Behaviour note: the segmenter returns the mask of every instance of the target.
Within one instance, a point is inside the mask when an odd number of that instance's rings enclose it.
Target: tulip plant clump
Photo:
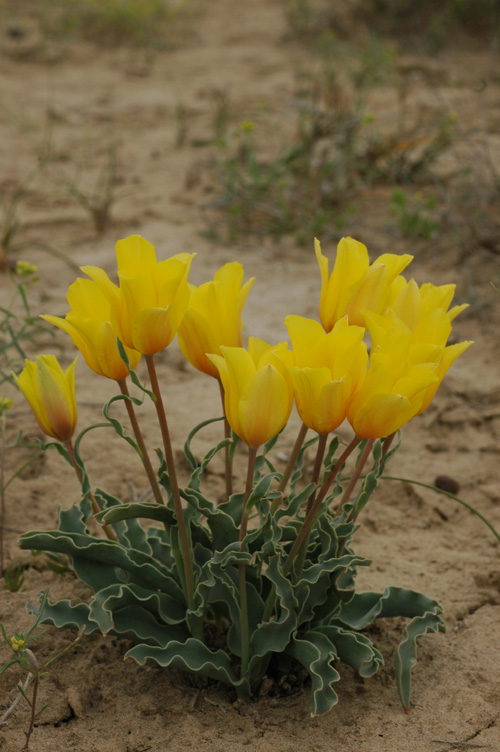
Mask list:
[[[427,408],[448,368],[471,343],[447,344],[453,320],[464,306],[450,307],[455,286],[419,285],[401,275],[412,256],[384,254],[370,264],[366,247],[349,237],[340,241],[332,274],[317,242],[316,253],[322,280],[318,321],[290,314],[285,321],[291,344],[270,345],[255,337],[242,347],[242,309],[254,280],[243,283],[244,272],[239,263],[226,263],[210,281],[196,288],[187,281],[192,256],[184,253],[158,262],[152,245],[137,235],[117,243],[118,285],[98,267],[83,267],[88,278],[75,280],[67,294],[70,311],[64,318],[47,315],[42,318],[67,332],[93,372],[117,382],[118,392],[103,409],[106,421],[140,454],[153,500],[127,503],[90,483],[80,449],[81,434],[73,441],[77,417],[73,364],[64,372],[53,355],[41,355],[16,378],[42,429],[79,476],[82,489],[81,501],[59,513],[57,530],[29,532],[21,536],[21,547],[68,555],[75,574],[92,590],[88,602],[72,605],[68,599],[44,605],[44,623],[119,635],[135,642],[127,654],[141,664],[171,666],[231,685],[242,700],[257,696],[265,678],[278,681],[301,665],[310,676],[312,713],[322,713],[337,703],[338,662],[348,664],[363,678],[373,675],[384,661],[365,631],[377,617],[402,616],[409,620],[396,653],[396,678],[402,706],[409,707],[410,671],[415,662],[417,637],[444,629],[439,602],[416,592],[392,585],[383,592],[355,592],[356,570],[370,563],[351,548],[359,517],[397,446],[398,429]],[[183,354],[192,365],[219,383],[223,416],[206,420],[191,431],[184,449],[192,474],[184,488],[179,483],[167,422],[168,389],[160,389],[154,357],[177,336]],[[302,424],[286,467],[276,470],[269,455],[295,404]],[[138,416],[143,398],[155,404],[164,445],[153,462],[143,439]],[[204,494],[204,471],[219,451],[225,462],[225,495],[218,505]],[[199,462],[193,454],[191,441],[205,425],[221,420],[221,441]],[[233,479],[232,462],[237,442],[246,444],[248,467],[245,483]],[[132,436],[109,410],[119,402],[127,412]],[[346,419],[352,428],[352,440],[345,446],[334,432]],[[143,356],[150,383],[143,385],[134,370]],[[312,470],[306,468],[305,449],[315,457]]]

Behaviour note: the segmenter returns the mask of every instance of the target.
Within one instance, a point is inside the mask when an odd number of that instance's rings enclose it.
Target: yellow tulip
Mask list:
[[[370,266],[368,252],[362,243],[348,237],[341,239],[338,245],[336,259],[332,273],[329,275],[329,260],[322,254],[319,241],[315,239],[315,250],[320,269],[322,280],[320,303],[320,320],[325,330],[330,331],[336,322],[345,315],[349,315],[349,324],[365,326],[363,313],[365,309],[380,313],[386,308],[390,292],[391,286],[406,266],[412,261],[413,257],[409,255],[382,254]]]
[[[117,342],[117,333],[111,324],[112,312],[110,302],[96,282],[85,279],[77,279],[69,288],[67,298],[71,311],[63,318],[50,315],[40,317],[65,331],[82,354],[88,366],[97,374],[120,381],[126,378],[129,372],[119,353]],[[131,370],[135,369],[142,355],[135,350],[125,347]]]
[[[213,280],[198,287],[188,284],[191,294],[188,307],[178,332],[178,339],[181,350],[188,361],[197,369],[215,378],[219,378],[218,368],[208,359],[207,354],[220,354],[220,345],[238,347],[242,346],[242,322],[241,317],[243,306],[254,281],[253,277],[242,286],[244,272],[240,263],[234,262],[226,264],[217,271]]]
[[[74,372],[76,364],[76,360],[63,372],[62,368],[54,355],[40,355],[35,362],[26,360],[25,367],[19,376],[13,375],[14,379],[30,405],[41,430],[47,435],[64,442],[69,441],[74,433],[77,421],[77,411],[75,393]]]
[[[297,409],[302,420],[306,426],[321,434],[326,434],[336,429],[345,419],[347,409],[353,393],[360,385],[366,373],[367,351],[363,339],[365,329],[361,327],[348,325],[347,316],[339,320],[330,332],[326,333],[320,324],[313,320],[292,315],[285,318],[285,322],[292,342],[294,366],[290,370],[294,386]]]
[[[99,286],[111,305],[112,313],[112,323],[124,345],[146,355],[152,355],[168,346],[175,336],[187,308],[189,300],[189,290],[187,284],[187,278],[193,254],[181,253],[163,261],[157,262],[154,246],[140,236],[131,236],[116,243],[116,252],[118,268],[119,287],[112,283],[105,272],[98,267],[88,266],[82,268]]]
[[[447,341],[452,330],[452,322],[458,314],[468,307],[467,304],[457,305],[450,309],[456,286],[452,284],[437,286],[428,283],[419,288],[414,280],[397,284],[398,290],[394,289],[390,306],[383,316],[365,311],[365,318],[370,332],[373,348],[377,350],[392,328],[397,328],[409,338],[410,344],[407,363],[413,364],[434,362],[436,366],[436,381],[426,389],[423,395],[422,404],[417,414],[422,413],[429,405],[448,370],[455,361],[473,343],[468,341],[446,346]]]
[[[286,342],[272,348],[261,340],[250,338],[248,348],[220,346],[221,355],[209,354],[208,357],[217,368],[224,388],[226,417],[233,431],[250,447],[257,448],[279,433],[287,422],[293,405],[293,385],[287,368],[276,352],[286,349]]]
[[[355,433],[361,438],[382,438],[395,432],[422,410],[426,391],[439,383],[438,364],[430,360],[426,362],[414,362],[411,349],[411,332],[405,327],[395,327],[390,329],[377,348],[372,349],[369,361],[369,367],[364,381],[353,397],[348,408],[347,417]],[[439,351],[439,347],[431,346],[433,356]]]

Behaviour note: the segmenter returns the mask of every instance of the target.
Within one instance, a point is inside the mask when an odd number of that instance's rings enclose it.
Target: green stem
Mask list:
[[[371,453],[375,439],[368,440],[361,456],[355,468],[348,484],[344,492],[340,503],[337,508],[338,511],[342,510],[344,504],[348,502],[357,483],[368,458]],[[347,521],[352,521],[353,517],[353,510],[352,508]]]
[[[83,480],[81,471],[76,461],[73,444],[71,439],[64,443],[67,449],[74,469],[79,482],[81,485]],[[104,524],[102,527],[107,538],[112,541],[117,541],[117,537],[112,527],[108,524]],[[98,514],[101,510],[92,491],[89,488],[88,493],[94,515]]]
[[[5,483],[5,458],[6,446],[5,441],[6,419],[4,414],[0,419],[0,576],[3,576],[4,572],[4,541],[5,517],[5,492],[6,488]]]
[[[232,476],[232,458],[230,454],[230,446],[229,444],[225,446],[225,478],[226,500],[228,500],[233,493]],[[231,438],[231,428],[227,419],[225,409],[225,398],[224,389],[221,380],[218,379],[224,418],[224,436],[227,440]]]
[[[320,475],[328,437],[328,434],[319,435],[319,438],[315,461],[312,473],[311,480],[315,487],[310,496],[307,503],[306,516],[314,505],[315,496],[318,489],[317,485]],[[311,530],[309,530],[300,547],[297,559],[297,563],[295,568],[296,574],[296,579],[299,579],[302,573],[306,554],[310,538]]]
[[[240,598],[240,621],[241,643],[241,678],[245,677],[248,669],[249,655],[249,638],[248,615],[247,593],[246,582],[246,564],[240,563],[238,567]],[[247,530],[249,510],[247,508],[247,502],[252,491],[257,449],[249,447],[247,474],[239,539],[241,544],[241,551],[245,551],[245,545],[244,541]]]
[[[188,602],[190,610],[194,610],[195,605],[194,598],[195,585],[194,580],[192,553],[183,512],[170,437],[166,415],[156,372],[153,355],[145,355],[145,357],[153,393],[155,406],[164,444],[165,456],[178,528],[180,546],[182,555]]]
[[[318,495],[317,495],[311,508],[307,514],[301,529],[291,549],[284,566],[284,574],[288,573],[293,563],[293,561],[304,540],[309,533],[315,520],[318,511],[323,501],[327,495],[330,487],[340,471],[345,462],[352,452],[360,442],[360,438],[355,436],[343,453],[330,472]]]
[[[157,503],[162,505],[165,503],[161,493],[157,478],[148,454],[142,433],[140,429],[132,401],[130,399],[130,395],[127,384],[125,379],[121,380],[117,380],[118,385],[122,394],[125,398],[125,404],[130,422],[138,445],[140,450],[140,457],[147,475],[154,497]]]
[[[272,504],[270,512],[274,514],[281,504],[283,500],[283,496],[288,482],[296,463],[299,454],[305,439],[308,429],[308,428],[303,422],[300,428],[294,445],[291,453],[289,457],[281,480],[277,489],[281,496],[276,499]]]
[[[478,517],[491,531],[500,544],[500,534],[488,520],[479,512],[473,507],[458,497],[445,490],[432,485],[410,479],[391,476],[382,476],[381,479],[383,480],[400,481],[424,487],[446,496],[456,501]]]

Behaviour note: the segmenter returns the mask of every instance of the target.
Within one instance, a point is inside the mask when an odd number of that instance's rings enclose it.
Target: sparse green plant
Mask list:
[[[421,192],[416,192],[410,197],[401,187],[393,190],[390,207],[390,212],[394,216],[397,226],[403,237],[420,237],[427,241],[439,228],[439,221],[436,213],[437,201],[434,195],[425,195]]]
[[[3,623],[0,623],[0,631],[5,645],[10,653],[10,657],[0,669],[0,676],[13,666],[17,666],[27,673],[24,679],[19,681],[9,696],[9,700],[3,713],[0,717],[0,727],[5,725],[10,717],[17,713],[23,699],[31,709],[28,728],[25,732],[26,740],[23,749],[28,751],[36,717],[40,715],[47,706],[47,703],[37,711],[37,701],[40,682],[43,677],[48,675],[48,668],[68,652],[73,649],[84,634],[84,629],[79,630],[75,639],[60,652],[48,660],[41,664],[30,646],[45,633],[34,634],[44,614],[48,596],[48,588],[43,593],[39,593],[38,614],[28,631],[24,633],[16,632],[9,638]],[[34,685],[30,699],[27,692],[30,685]]]
[[[36,347],[35,338],[41,332],[46,332],[53,336],[53,332],[40,321],[39,317],[32,314],[29,299],[29,290],[39,279],[37,272],[37,267],[26,261],[18,261],[14,271],[9,271],[9,275],[14,287],[10,299],[5,306],[0,306],[0,385],[6,381],[12,382],[11,372],[18,373],[23,366],[23,362],[27,356],[25,348],[28,344]],[[19,302],[22,307],[19,311]]]
[[[188,22],[197,8],[193,0],[172,3],[168,0],[52,0],[52,15],[39,11],[45,32],[58,37],[76,36],[97,44],[128,45],[161,49],[175,45],[188,33]]]
[[[96,233],[100,234],[104,233],[112,223],[111,210],[118,197],[116,192],[117,188],[117,165],[116,150],[114,146],[110,146],[106,154],[106,158],[99,171],[94,185],[88,190],[81,187],[79,178],[71,179],[64,177],[63,179],[68,191],[90,215]]]

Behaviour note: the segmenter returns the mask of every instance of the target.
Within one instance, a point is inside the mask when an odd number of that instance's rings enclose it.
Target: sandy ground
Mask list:
[[[276,134],[291,127],[296,69],[309,64],[308,50],[287,38],[287,23],[279,2],[215,0],[194,19],[192,33],[179,46],[149,55],[137,48],[95,46],[88,42],[64,40],[20,52],[5,34],[0,61],[2,104],[0,112],[1,185],[7,196],[32,172],[50,121],[51,164],[30,183],[18,206],[19,242],[33,244],[18,254],[38,265],[41,279],[30,293],[34,313],[65,314],[65,293],[76,273],[68,264],[33,243],[54,247],[75,265],[96,264],[112,272],[115,240],[137,232],[155,244],[160,259],[179,251],[197,252],[190,279],[197,284],[210,278],[221,263],[237,259],[256,280],[245,310],[245,333],[276,341],[285,338],[283,319],[288,312],[317,317],[320,283],[312,242],[300,249],[291,237],[276,241],[264,237],[240,236],[231,244],[206,239],[207,223],[224,223],[204,207],[213,197],[206,192],[209,151],[198,144],[213,137],[214,91],[227,92],[234,122],[254,117],[260,103],[265,103]],[[30,748],[38,752],[131,752],[196,750],[209,752],[384,751],[401,752],[500,747],[500,547],[480,520],[452,501],[423,488],[396,481],[385,483],[366,510],[356,549],[374,562],[359,574],[360,588],[383,590],[389,583],[422,591],[444,603],[447,634],[422,638],[413,679],[411,714],[405,716],[397,699],[392,658],[403,624],[386,620],[378,624],[376,641],[387,663],[376,677],[363,682],[343,667],[339,705],[325,716],[310,718],[307,689],[286,698],[265,698],[242,707],[224,687],[208,686],[199,692],[182,673],[140,667],[122,659],[129,643],[111,638],[88,636],[53,666],[41,686],[39,707],[49,704],[37,721]],[[456,364],[429,410],[404,429],[402,447],[391,468],[391,474],[431,483],[437,475],[449,475],[460,485],[460,495],[500,528],[499,455],[500,416],[499,345],[500,302],[489,282],[500,280],[499,256],[474,241],[467,248],[452,228],[428,240],[402,238],[388,218],[391,187],[374,186],[358,197],[358,210],[344,232],[366,243],[373,258],[384,251],[414,253],[412,272],[418,282],[457,282],[457,299],[472,304],[456,323],[455,340],[474,339],[476,344]],[[492,67],[489,50],[478,44],[441,53],[431,64],[442,73],[438,94],[488,147],[493,166],[500,171],[500,99],[497,82],[480,95],[474,83]],[[68,507],[78,496],[77,480],[52,452],[10,486],[6,497],[7,563],[27,562],[15,543],[20,532],[53,527],[58,505]],[[185,363],[175,343],[159,360],[174,444],[179,450],[190,427],[220,411],[216,385]],[[81,446],[92,481],[128,501],[146,490],[138,460],[104,430],[91,433]],[[20,592],[12,593],[0,582],[0,617],[9,635],[30,625],[24,604],[49,585],[52,597],[85,597],[85,590],[70,574],[56,576],[38,559]],[[102,234],[95,233],[89,215],[68,192],[64,179],[80,174],[81,186],[91,185],[106,162],[109,144],[117,146],[118,182],[112,225]],[[101,405],[114,393],[114,385],[93,375],[80,358],[77,375],[80,429],[99,421]],[[21,750],[30,713],[25,706],[0,732],[0,750]],[[436,88],[429,94],[426,77],[415,73],[415,58],[401,54],[400,61],[408,63],[410,102],[434,106]],[[55,352],[66,365],[76,356],[66,334],[37,338],[38,352]],[[73,635],[49,627],[37,644],[37,655],[45,660],[68,644]],[[5,384],[5,394],[16,398],[8,433],[33,431],[33,420],[21,399]],[[448,152],[441,164],[441,174],[475,154],[471,138]],[[382,87],[373,92],[372,110],[390,122],[394,96]],[[153,447],[159,440],[152,410],[145,404],[141,416],[147,440]],[[5,703],[19,677],[12,669],[0,679],[0,702]],[[333,258],[338,231],[329,227],[322,248]],[[278,448],[285,453],[294,440],[295,417]],[[11,284],[5,275],[0,278],[1,301],[7,300]],[[181,139],[178,113],[181,106],[187,114]],[[200,440],[200,451],[215,438],[215,430]],[[214,493],[221,490],[221,477],[214,476]]]

